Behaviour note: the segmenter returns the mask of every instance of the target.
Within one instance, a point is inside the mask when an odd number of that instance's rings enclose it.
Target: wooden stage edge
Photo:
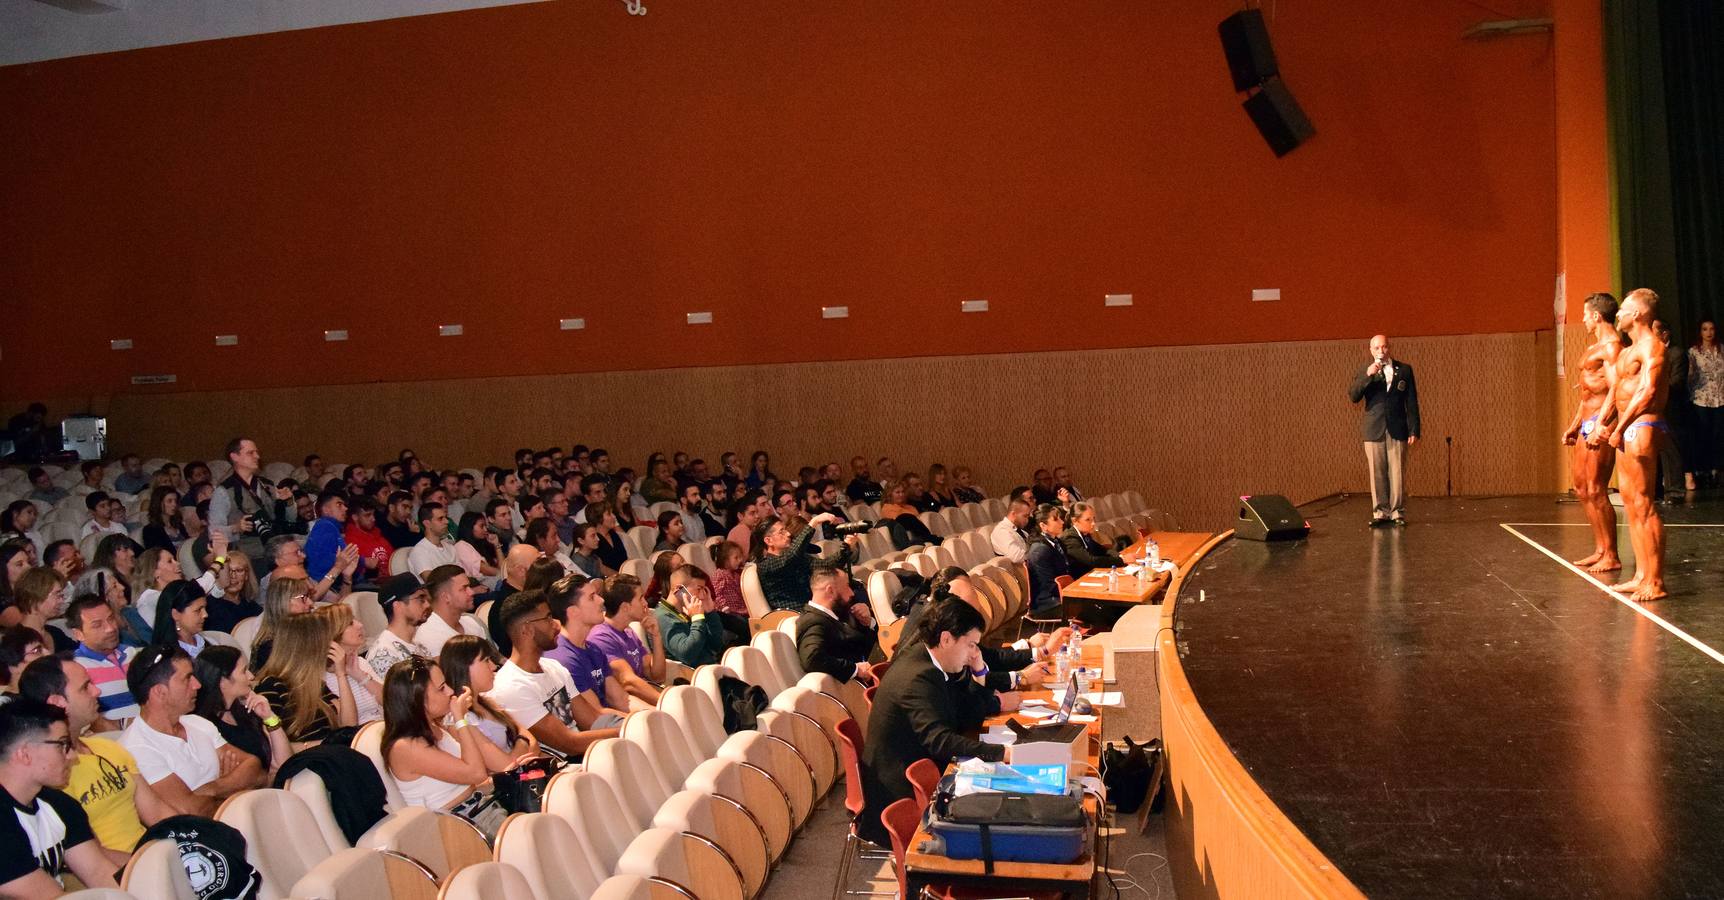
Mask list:
[[[1280,811],[1228,749],[1197,701],[1178,657],[1172,621],[1187,574],[1217,545],[1233,537],[1230,531],[1214,536],[1180,567],[1166,595],[1156,638],[1161,717],[1168,770],[1166,807],[1166,841],[1171,877],[1180,900],[1207,898],[1251,898],[1257,900],[1284,898],[1361,898],[1365,897]]]

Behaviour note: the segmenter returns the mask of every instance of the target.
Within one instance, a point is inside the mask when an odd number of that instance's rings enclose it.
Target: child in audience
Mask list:
[[[740,589],[740,575],[746,555],[740,545],[729,541],[723,541],[715,546],[712,551],[716,568],[710,577],[710,585],[715,604],[715,614],[723,623],[727,636],[727,644],[733,646],[748,643],[750,638],[747,606]]]

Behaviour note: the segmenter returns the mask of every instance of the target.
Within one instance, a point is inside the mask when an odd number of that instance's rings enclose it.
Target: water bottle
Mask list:
[[[1082,644],[1083,638],[1081,630],[1074,628],[1067,643],[1075,665],[1082,665]]]
[[[1107,578],[1107,589],[1110,593],[1118,591],[1118,573],[1117,568],[1110,568]]]
[[[1147,563],[1151,568],[1158,567],[1160,562],[1159,545],[1153,538],[1147,539],[1146,548]]]
[[[1057,681],[1063,688],[1067,683],[1071,665],[1070,649],[1069,644],[1060,648],[1056,655],[1056,669]]]

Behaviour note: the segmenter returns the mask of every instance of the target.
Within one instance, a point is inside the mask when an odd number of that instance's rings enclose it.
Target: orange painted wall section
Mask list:
[[[1584,299],[1596,291],[1613,291],[1613,276],[1609,139],[1608,135],[1602,6],[1597,0],[1555,0],[1556,124],[1558,155],[1559,263],[1565,274],[1565,312],[1568,322],[1579,323]],[[1623,294],[1639,285],[1622,285],[1616,291]]]
[[[0,291],[8,325],[0,340],[0,396],[124,392],[133,373],[174,373],[185,390],[804,360],[1420,334],[1510,332],[1549,328],[1558,231],[1553,53],[1548,35],[1468,43],[1459,34],[1487,14],[1461,1],[1389,6],[1365,0],[1281,0],[1270,27],[1286,79],[1319,130],[1314,142],[1276,161],[1238,106],[1214,30],[1233,0],[907,3],[659,0],[638,18],[614,2],[567,0],[143,50],[0,69]],[[1257,287],[1281,288],[1280,303],[1250,303]],[[1111,292],[1134,293],[1135,307],[1104,309]],[[989,314],[960,314],[967,298],[989,299]],[[824,305],[849,305],[850,319],[821,320]],[[688,311],[712,311],[714,325],[686,326]],[[558,332],[561,317],[585,317],[586,331]],[[324,343],[324,328],[348,328],[349,342]],[[441,323],[462,323],[464,337],[437,338]],[[213,335],[234,333],[239,347],[215,348]],[[132,351],[109,351],[110,338],[133,339]]]

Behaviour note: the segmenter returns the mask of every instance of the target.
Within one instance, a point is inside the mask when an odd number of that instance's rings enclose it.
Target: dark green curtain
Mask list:
[[[1619,292],[1649,286],[1661,294],[1663,316],[1671,325],[1677,341],[1688,342],[1698,319],[1724,314],[1724,3],[1717,0],[1604,0],[1609,113],[1616,192]]]

